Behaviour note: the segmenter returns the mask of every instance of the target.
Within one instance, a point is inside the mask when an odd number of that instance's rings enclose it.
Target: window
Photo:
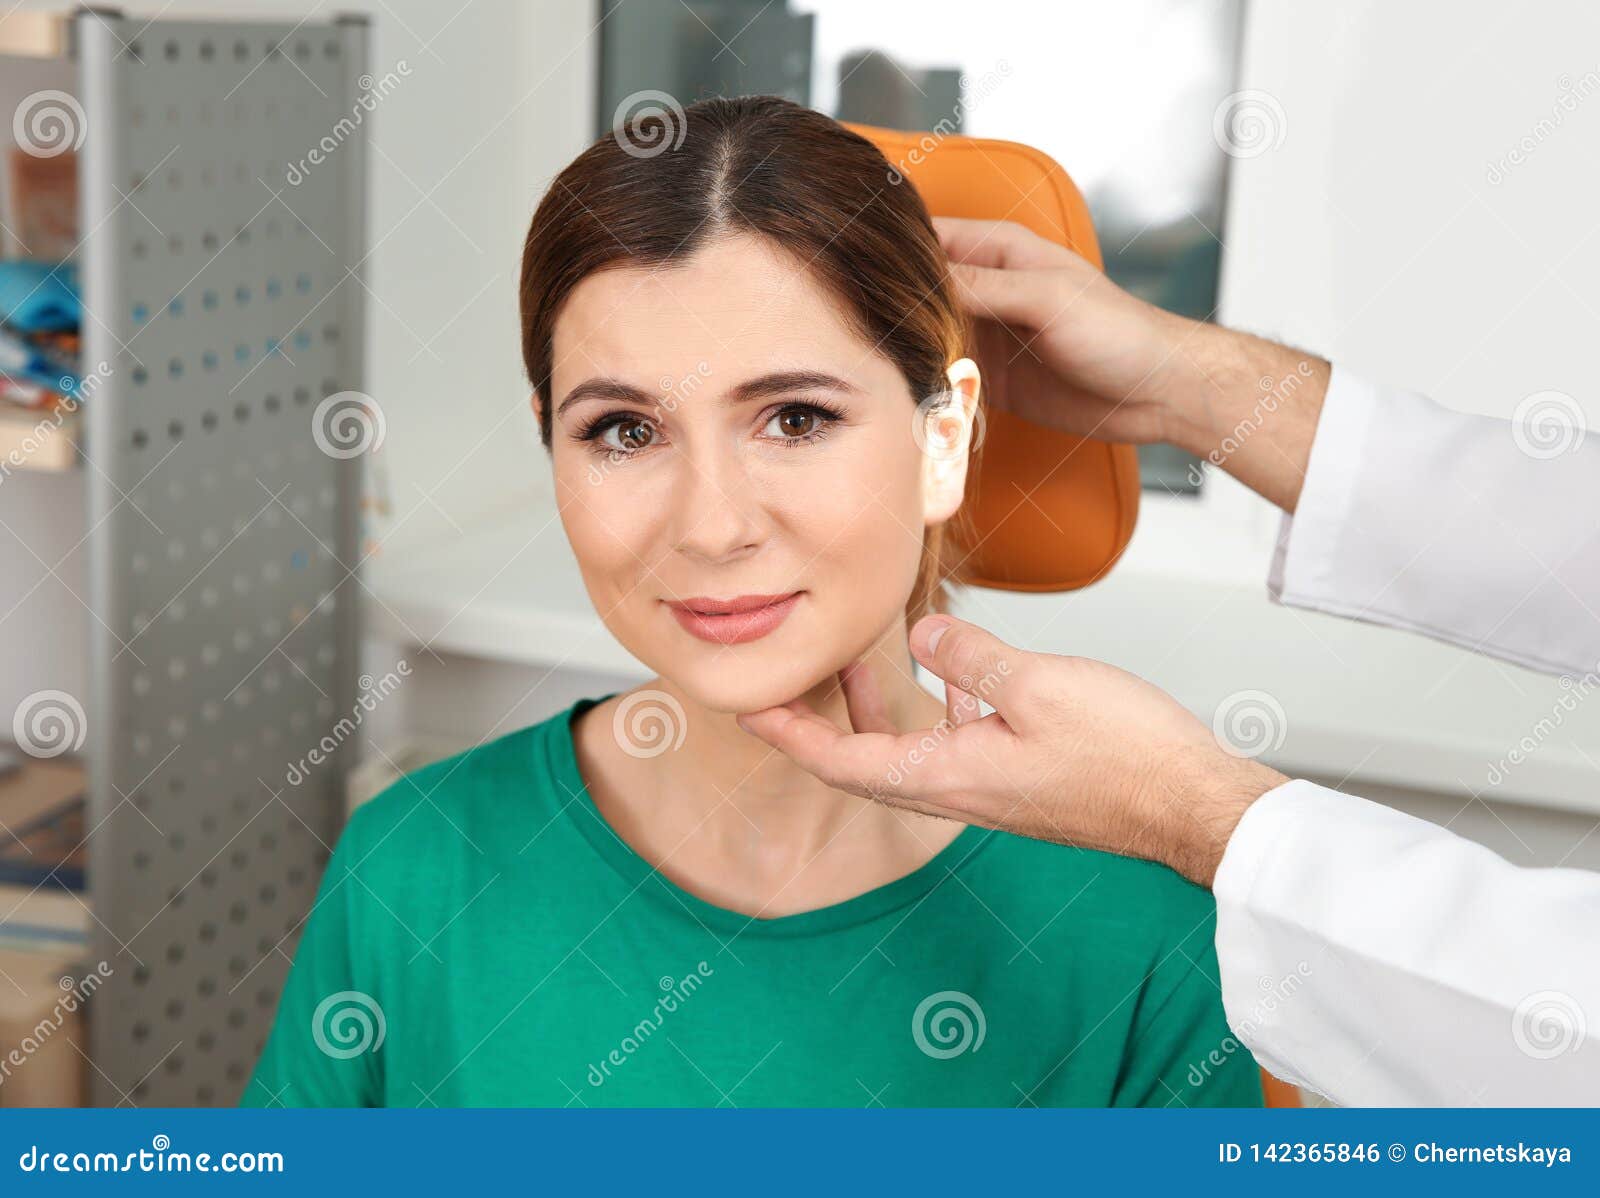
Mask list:
[[[603,133],[631,97],[644,90],[661,90],[684,104],[709,95],[777,93],[847,120],[907,129],[958,128],[960,132],[1026,142],[1053,156],[1070,171],[1091,206],[1108,272],[1120,285],[1164,307],[1197,318],[1211,317],[1217,302],[1227,164],[1217,123],[1228,119],[1225,102],[1235,87],[1242,0],[1122,0],[1115,4],[1065,0],[1046,5],[1033,0],[927,0],[866,4],[854,0],[700,0],[642,5],[603,0],[599,113]],[[1142,448],[1141,471],[1145,488],[1178,493],[1198,490],[1194,459],[1170,446]]]

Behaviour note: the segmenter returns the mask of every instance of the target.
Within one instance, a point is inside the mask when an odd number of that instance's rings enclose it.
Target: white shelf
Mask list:
[[[367,587],[374,597],[367,613],[369,635],[401,644],[430,646],[433,650],[554,668],[562,667],[647,676],[647,670],[611,636],[590,602],[558,516],[547,498],[532,497],[482,520],[464,535],[408,548],[402,557],[386,551],[367,565]]]

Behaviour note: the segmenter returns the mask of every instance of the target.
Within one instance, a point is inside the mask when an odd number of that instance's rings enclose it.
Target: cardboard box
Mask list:
[[[0,1108],[29,1107],[70,1107],[83,1105],[87,1095],[88,1041],[84,1007],[94,985],[85,982],[78,953],[19,951],[0,948]]]

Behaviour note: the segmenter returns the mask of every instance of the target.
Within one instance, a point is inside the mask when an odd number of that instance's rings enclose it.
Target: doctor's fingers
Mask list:
[[[1083,288],[1063,278],[1061,272],[1045,269],[1007,269],[952,263],[951,276],[964,309],[974,316],[1037,331],[1046,327]]]
[[[951,217],[933,217],[933,223],[948,257],[954,262],[993,268],[1017,269],[1058,267],[1075,261],[1087,265],[1082,258],[1058,243],[1050,240],[1015,222]]]
[[[840,681],[846,700],[850,727],[857,732],[879,732],[895,735],[900,731],[893,723],[876,676],[858,661],[840,672]],[[980,717],[982,711],[977,701],[958,691],[951,684],[945,683],[946,715],[953,728]]]
[[[983,628],[949,615],[924,616],[911,631],[910,648],[917,661],[946,683],[947,708],[952,723],[961,726],[980,718],[980,701],[993,707],[1011,728],[1023,734],[1046,728],[1054,716],[1061,682],[1048,663],[1068,661],[1015,648]]]
[[[970,811],[983,804],[978,794],[993,785],[991,761],[1005,756],[1006,745],[992,742],[1016,738],[995,720],[988,727],[938,728],[899,733],[843,731],[798,699],[786,705],[738,716],[739,724],[831,787],[896,806],[971,822]]]

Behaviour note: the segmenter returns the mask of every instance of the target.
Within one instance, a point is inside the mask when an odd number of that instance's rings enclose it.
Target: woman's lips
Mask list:
[[[752,641],[767,635],[781,624],[804,592],[797,591],[782,595],[748,595],[722,600],[701,597],[667,603],[682,627],[694,636],[707,641],[726,645]]]

